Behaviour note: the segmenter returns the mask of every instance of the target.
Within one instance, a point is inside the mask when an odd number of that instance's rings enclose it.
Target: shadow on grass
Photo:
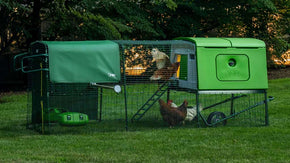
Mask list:
[[[87,124],[82,126],[64,126],[54,123],[46,124],[42,126],[42,124],[31,125],[30,124],[28,128],[26,124],[18,124],[14,123],[14,124],[8,123],[0,126],[0,133],[1,131],[0,137],[6,137],[4,138],[13,137],[19,137],[29,135],[36,135],[44,133],[50,135],[81,135],[85,134],[86,135],[98,133],[119,132],[123,132],[130,131],[128,132],[143,131],[149,131],[156,130],[169,129],[168,124],[161,120],[150,120],[145,120],[139,121],[132,123],[130,122],[128,125],[128,130],[126,130],[126,124],[124,120],[107,120],[99,122],[97,121],[91,121]],[[192,122],[187,122],[187,123],[177,125],[170,129],[189,128],[197,128],[196,123]]]
[[[8,124],[8,123],[0,126],[0,134],[1,132],[0,136],[1,138],[5,138],[18,137],[26,136],[30,135],[28,136],[34,135],[39,133],[35,132],[32,130],[27,129],[27,125],[22,123],[20,124],[14,124],[16,123],[12,124],[10,123]]]
[[[1,131],[0,137],[5,138],[14,137],[18,137],[30,135],[48,134],[49,135],[88,135],[98,133],[118,132],[122,132],[131,131],[129,132],[144,131],[160,130],[169,129],[194,129],[198,128],[198,124],[196,119],[190,122],[185,122],[170,128],[168,124],[162,120],[150,119],[147,119],[128,123],[128,130],[126,130],[126,124],[124,120],[105,120],[100,122],[98,121],[91,121],[87,124],[82,126],[63,126],[56,123],[44,124],[29,125],[29,127],[23,123],[11,123],[1,124],[0,129],[0,133]],[[247,124],[244,120],[242,124],[239,120],[238,122],[233,119],[231,119],[229,123],[224,127],[233,127],[237,126],[241,127],[242,126],[247,127],[245,126],[259,127],[263,126],[262,123],[258,125],[241,125],[243,124]],[[207,126],[202,122],[200,122],[200,128],[206,128]],[[222,125],[217,127],[223,127]]]

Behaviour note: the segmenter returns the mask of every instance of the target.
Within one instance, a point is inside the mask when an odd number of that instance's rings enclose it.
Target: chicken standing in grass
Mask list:
[[[160,98],[159,102],[160,106],[160,112],[164,121],[168,123],[170,127],[172,127],[178,124],[183,121],[186,117],[187,113],[186,109],[187,109],[188,102],[185,99],[183,103],[183,104],[176,108],[177,107],[173,107],[166,103],[162,100]]]
[[[197,115],[197,108],[196,106],[192,107],[194,106],[188,106],[186,110],[187,114],[186,115],[185,121],[192,121]],[[172,100],[169,100],[168,102],[168,106],[169,105],[174,108],[178,108],[178,107],[175,103],[174,104]],[[203,109],[202,105],[200,103],[199,105],[199,111],[201,112]]]

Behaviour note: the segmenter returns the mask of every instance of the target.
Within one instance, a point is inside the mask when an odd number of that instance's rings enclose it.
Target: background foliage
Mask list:
[[[257,38],[265,41],[268,48],[268,60],[273,55],[279,56],[289,49],[290,17],[290,0],[239,0],[235,1],[225,0],[131,0],[124,1],[116,0],[54,0],[50,1],[34,0],[14,1],[16,0],[1,0],[0,5],[0,54],[11,53],[16,53],[22,49],[26,49],[31,42],[38,40],[79,40],[126,39],[157,40],[170,39],[181,36],[212,37],[244,37]]]

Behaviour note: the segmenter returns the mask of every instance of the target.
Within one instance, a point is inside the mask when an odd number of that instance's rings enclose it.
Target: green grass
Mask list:
[[[126,132],[122,131],[102,132],[84,132],[68,134],[41,135],[36,132],[26,129],[26,93],[17,93],[1,95],[0,102],[0,162],[107,162],[276,162],[290,162],[290,122],[289,118],[290,112],[290,78],[269,81],[268,95],[274,96],[275,100],[269,103],[270,126],[266,127],[235,127],[199,128],[177,127],[170,129],[166,127],[152,128],[149,127],[145,130],[132,131]]]

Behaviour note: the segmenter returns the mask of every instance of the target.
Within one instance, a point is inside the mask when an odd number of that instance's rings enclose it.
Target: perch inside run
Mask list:
[[[50,118],[51,110],[56,108],[87,115],[89,120],[86,126],[82,126],[82,130],[118,130],[124,128],[144,127],[144,124],[152,124],[152,126],[164,126],[157,101],[161,98],[165,101],[173,100],[175,104],[180,104],[186,99],[192,107],[196,109],[197,115],[192,124],[215,126],[219,124],[258,125],[268,125],[268,101],[273,98],[267,98],[266,90],[268,87],[266,66],[265,45],[262,41],[254,39],[222,38],[191,38],[187,37],[169,41],[44,41],[32,43],[28,52],[14,57],[14,68],[28,74],[30,84],[28,106],[28,126],[44,132],[49,131],[61,132],[74,129],[74,127],[66,128]],[[171,71],[173,63],[179,63],[177,71]],[[167,58],[169,63],[160,61]],[[169,71],[162,71],[162,67]],[[155,53],[161,56],[154,57]],[[75,131],[81,130],[78,126]]]

